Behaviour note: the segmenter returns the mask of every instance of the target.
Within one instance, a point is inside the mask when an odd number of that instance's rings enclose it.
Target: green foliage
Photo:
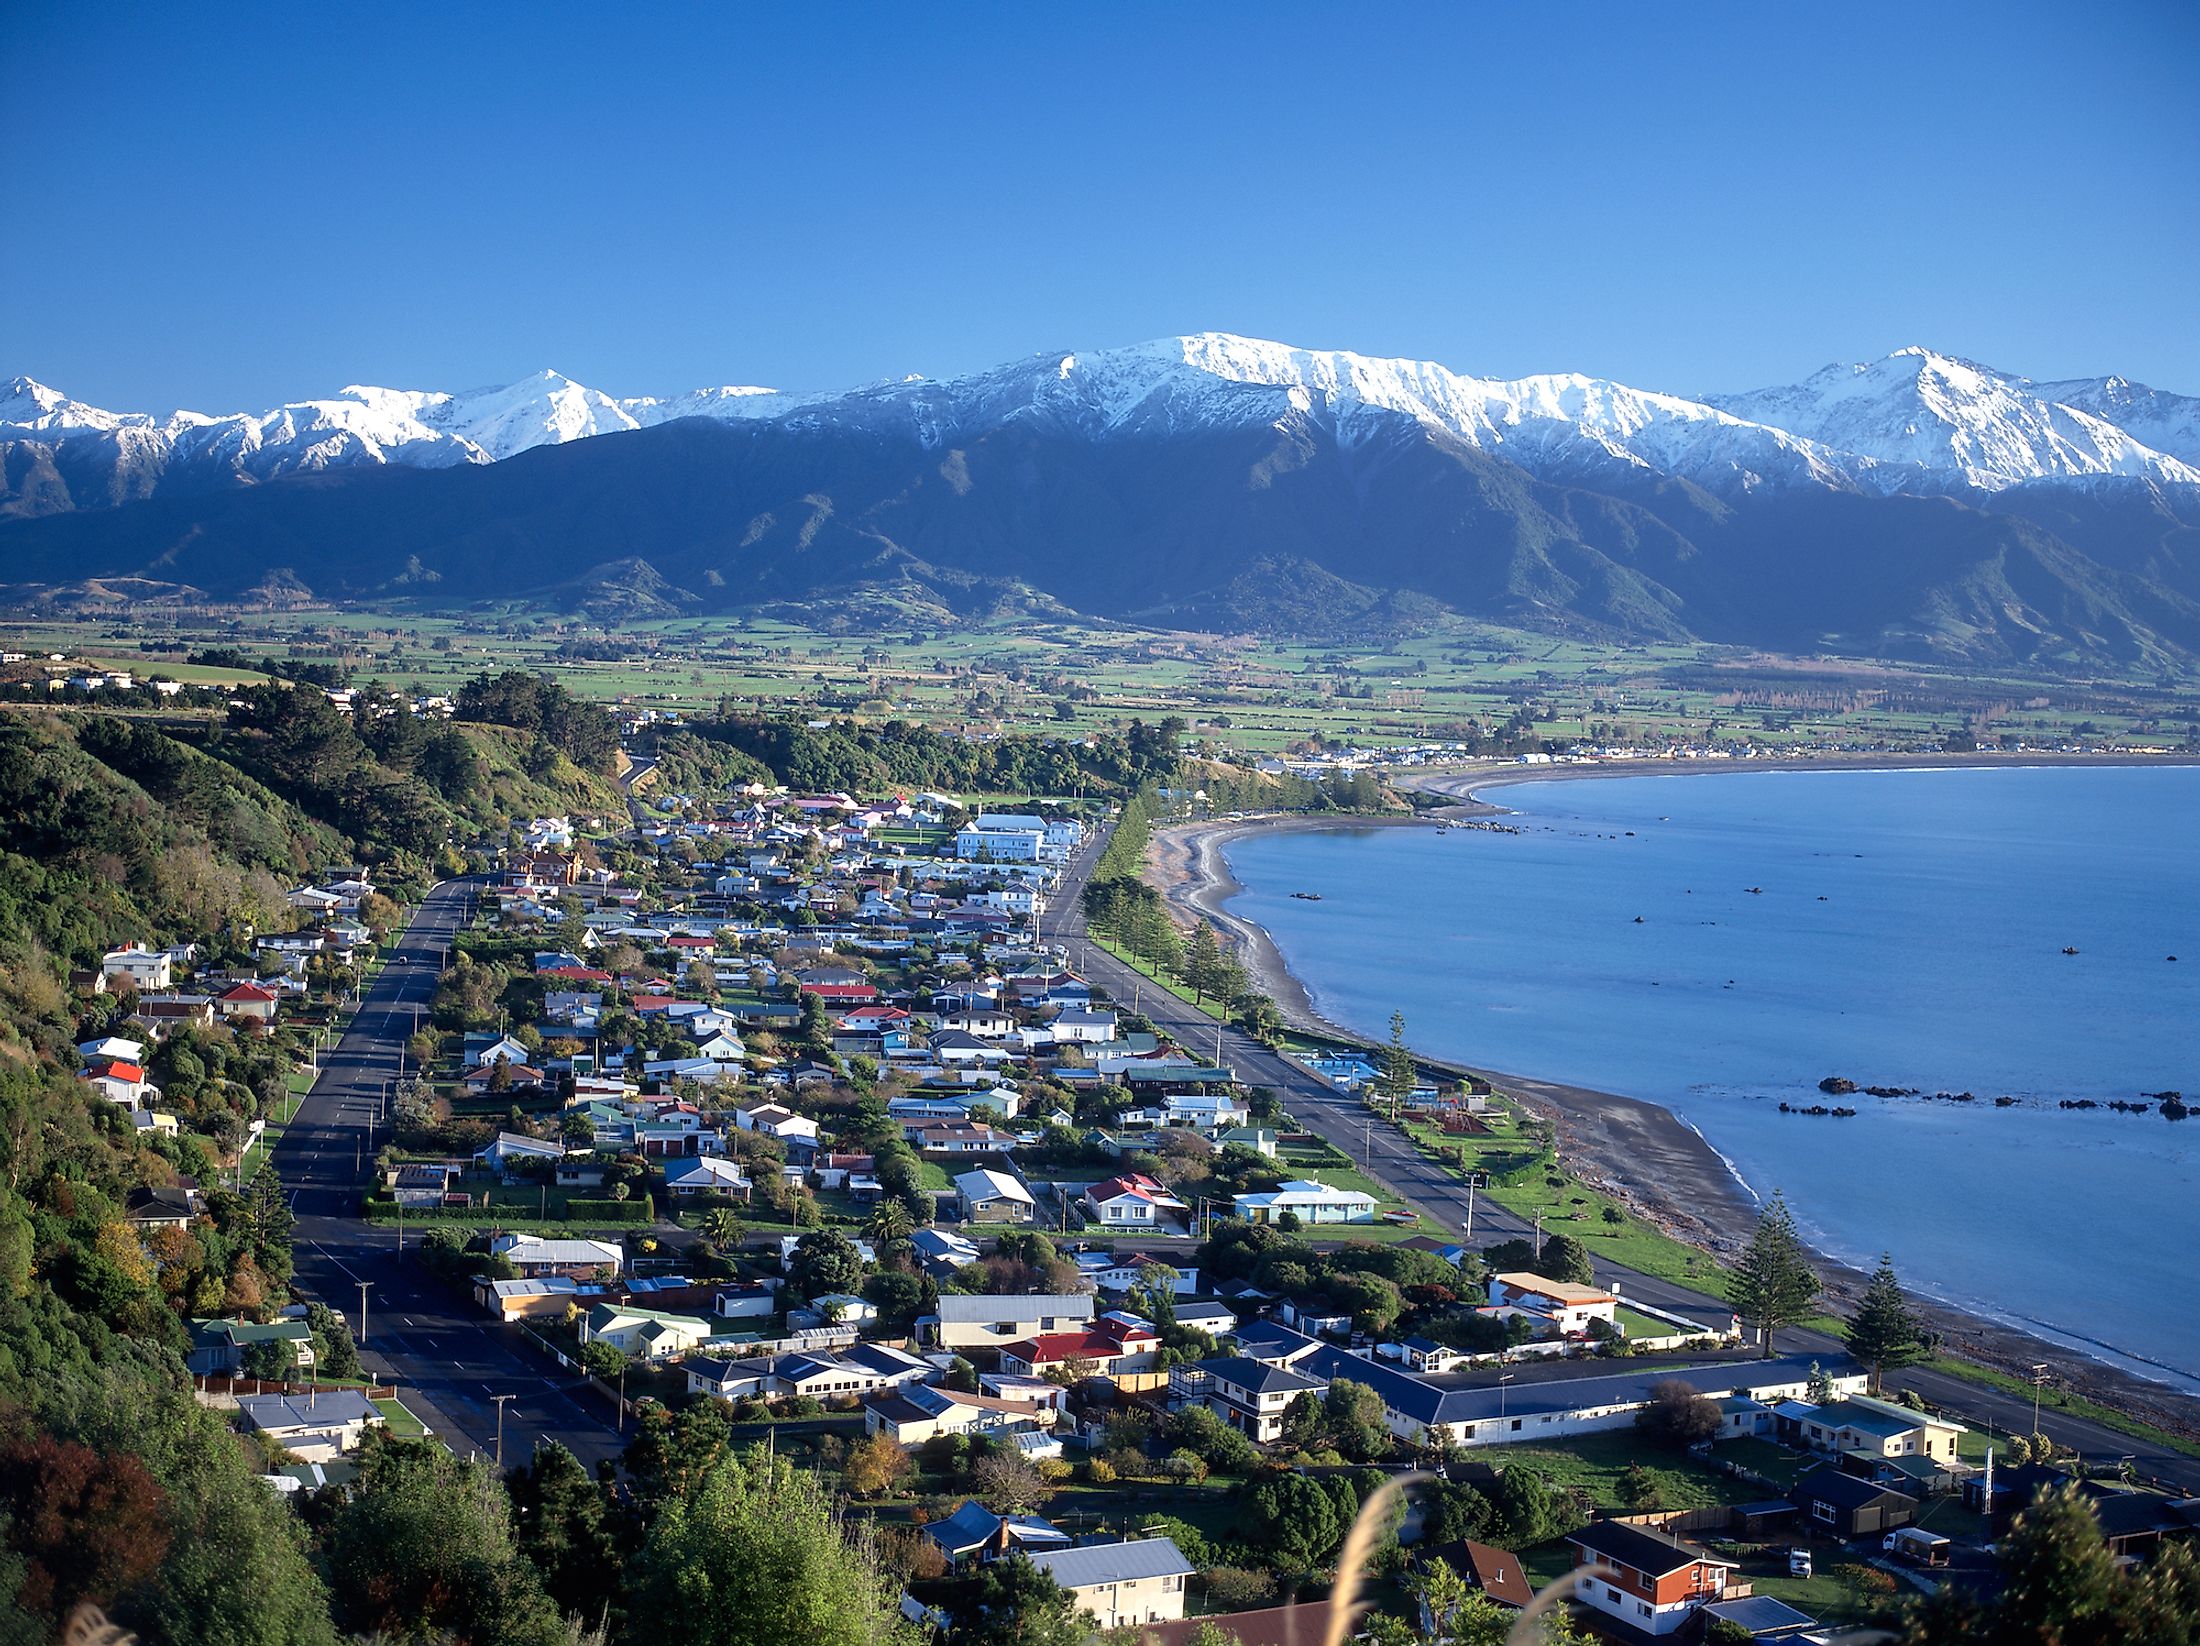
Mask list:
[[[1903,1292],[1889,1256],[1885,1253],[1843,1335],[1850,1352],[1869,1369],[1872,1389],[1877,1390],[1885,1373],[1912,1364],[1925,1353],[1921,1324]]]
[[[1762,1214],[1754,1234],[1732,1274],[1728,1294],[1745,1322],[1762,1332],[1764,1356],[1769,1359],[1774,1352],[1773,1339],[1776,1330],[1800,1320],[1818,1296],[1820,1285],[1782,1195],[1777,1190]]]
[[[349,1501],[331,1526],[325,1555],[339,1625],[356,1634],[381,1634],[401,1639],[439,1636],[531,1646],[561,1646],[566,1631],[535,1564],[522,1553],[513,1535],[507,1495],[487,1464],[459,1460],[433,1442],[382,1440],[370,1447],[362,1492]]]
[[[609,771],[618,747],[616,721],[600,705],[580,701],[553,679],[519,670],[508,670],[494,677],[478,676],[461,688],[456,699],[457,718],[505,726],[534,736],[584,770]]]
[[[686,1493],[666,1500],[651,1526],[637,1566],[631,1612],[649,1620],[649,1638],[657,1646],[878,1646],[905,1641],[909,1631],[898,1615],[896,1588],[886,1579],[869,1547],[853,1538],[835,1514],[816,1476],[753,1451],[743,1457],[721,1456]]]
[[[799,1238],[788,1262],[789,1281],[806,1299],[832,1294],[855,1294],[863,1281],[863,1264],[856,1246],[844,1235],[832,1230],[818,1230]]]
[[[1549,1280],[1580,1285],[1595,1284],[1595,1275],[1589,1254],[1583,1243],[1571,1235],[1560,1233],[1544,1239],[1542,1251],[1531,1266],[1532,1271]]]

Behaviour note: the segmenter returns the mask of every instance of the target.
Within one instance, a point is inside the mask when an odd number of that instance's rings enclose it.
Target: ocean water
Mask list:
[[[2200,768],[2063,768],[1653,776],[1523,783],[1490,790],[1521,834],[1405,828],[1251,834],[1224,848],[1242,890],[1229,907],[1267,929],[1326,1017],[1375,1036],[1402,1010],[1414,1045],[1435,1055],[1658,1101],[1700,1131],[1759,1196],[1779,1187],[1823,1249],[1859,1264],[1888,1249],[1910,1287],[2027,1326],[2200,1395],[2200,1120],[2058,1109],[2059,1101],[2180,1090],[2200,1106]],[[1978,1094],[1974,1104],[1820,1094],[1825,1075],[1878,1085]],[[1854,1119],[1780,1114],[1780,1101],[1854,1105]]]

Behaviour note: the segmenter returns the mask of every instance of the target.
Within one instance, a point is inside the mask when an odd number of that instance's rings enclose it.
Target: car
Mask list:
[[[1788,1572],[1790,1577],[1810,1578],[1814,1575],[1812,1551],[1801,1548],[1791,1548],[1788,1554]]]

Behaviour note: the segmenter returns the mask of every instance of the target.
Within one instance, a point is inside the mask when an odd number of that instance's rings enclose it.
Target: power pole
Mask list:
[[[1534,1220],[1534,1248],[1536,1257],[1540,1259],[1543,1237],[1542,1230],[1545,1214],[1539,1212]]]
[[[513,1394],[507,1393],[493,1396],[497,1412],[497,1424],[495,1440],[495,1463],[500,1474],[502,1470],[502,1438],[505,1404],[517,1397]]]
[[[2033,1433],[2039,1435],[2041,1424],[2041,1402],[2044,1385],[2047,1377],[2048,1366],[2045,1362],[2031,1365],[2031,1378],[2035,1393],[2035,1417]]]
[[[367,1341],[368,1309],[368,1284],[365,1280],[358,1283],[361,1297],[360,1324],[358,1340],[362,1344]]]

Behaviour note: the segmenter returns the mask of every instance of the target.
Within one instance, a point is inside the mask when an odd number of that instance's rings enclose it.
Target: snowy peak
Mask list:
[[[2039,393],[2026,380],[1920,347],[1908,347],[1876,361],[1830,365],[1796,385],[1707,398],[1712,405],[1886,466],[1912,490],[1944,483],[1992,491],[2030,481],[2120,476],[2178,484],[2200,483],[2200,471],[2144,444],[2113,421]]]
[[[258,413],[120,414],[85,405],[25,376],[0,382],[0,441],[83,442],[114,462],[134,462],[158,486],[219,486],[359,463],[430,467],[493,463],[531,449],[697,417],[727,422],[770,421],[795,429],[852,429],[940,448],[1025,422],[1088,439],[1164,438],[1243,428],[1320,429],[1344,447],[1403,436],[1454,441],[1572,484],[1675,477],[1723,492],[1797,486],[1884,492],[1991,492],[2027,482],[2082,483],[2104,478],[2200,486],[2200,401],[2111,377],[2038,383],[1915,345],[1863,363],[1830,365],[1797,384],[1696,399],[1571,372],[1504,380],[1463,375],[1433,362],[1314,349],[1213,331],[1094,351],[1050,350],[952,379],[892,379],[833,393],[791,394],[750,385],[701,388],[679,396],[616,398],[547,368],[511,384],[453,392],[358,386]]]

